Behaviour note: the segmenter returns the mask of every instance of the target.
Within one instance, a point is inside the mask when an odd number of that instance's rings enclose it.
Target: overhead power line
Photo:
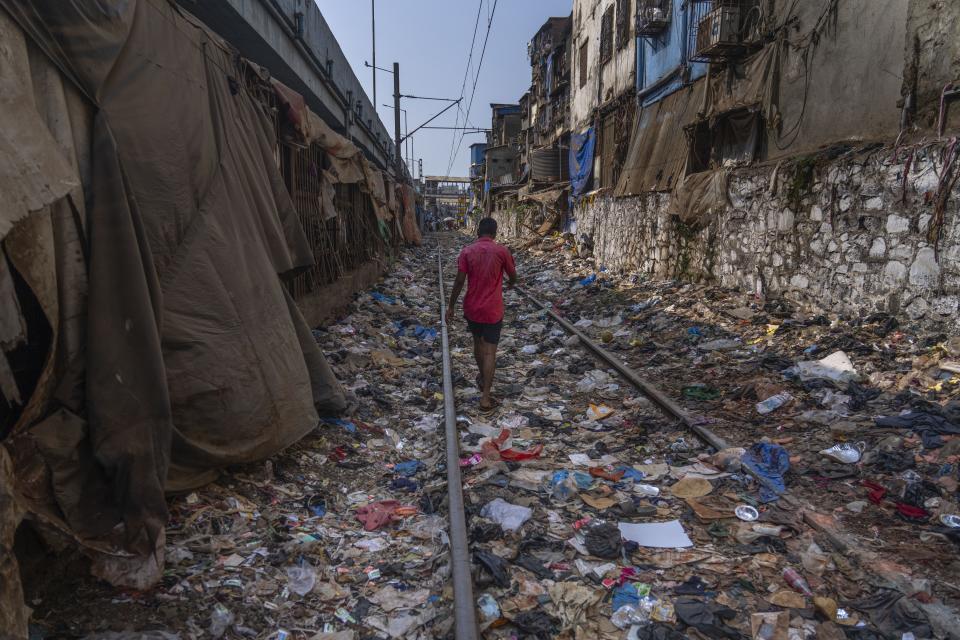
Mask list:
[[[498,0],[494,0],[491,11],[488,18],[486,31],[480,57],[478,63],[476,73],[474,77],[471,94],[464,120],[464,125],[468,124],[469,119],[482,67],[494,17],[497,8]],[[445,175],[449,175],[454,161],[464,139],[464,134],[461,134],[457,143],[456,149],[450,159],[447,170]]]
[[[469,75],[475,46],[476,36],[477,33],[484,0],[480,0],[476,17],[470,49],[463,77],[460,95],[460,102],[464,98],[467,79]],[[456,134],[452,134],[451,139],[448,160],[448,167],[452,166],[454,147],[456,139]],[[457,112],[455,120],[455,127],[460,125],[459,117],[462,110],[458,101],[457,106]],[[449,175],[449,168],[446,174]]]

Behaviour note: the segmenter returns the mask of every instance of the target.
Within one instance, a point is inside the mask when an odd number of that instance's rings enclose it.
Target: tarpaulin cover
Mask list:
[[[28,621],[30,617],[30,610],[25,606],[17,558],[14,548],[14,538],[23,514],[23,509],[18,502],[17,493],[14,489],[13,466],[5,449],[0,445],[0,631],[3,638],[28,638]]]
[[[591,126],[585,132],[571,135],[570,142],[569,163],[571,195],[575,197],[580,195],[587,190],[593,167],[595,143],[595,129]]]
[[[727,170],[708,171],[686,175],[679,183],[674,190],[669,206],[669,212],[677,216],[685,223],[692,226],[697,226],[709,219],[712,213],[722,211],[728,204],[727,189],[728,179]]]
[[[404,239],[408,244],[419,246],[422,244],[422,238],[417,220],[415,201],[415,193],[412,186],[404,184],[400,186],[403,209],[402,230]]]
[[[693,122],[702,103],[706,82],[702,80],[687,88],[681,89],[661,100],[640,110],[637,114],[629,148],[615,191],[616,196],[634,195],[651,191],[671,191],[684,174],[689,146],[684,127]]]
[[[99,108],[93,123],[87,201],[89,295],[86,308],[83,418],[58,412],[29,432],[56,470],[54,492],[70,527],[82,539],[116,535],[114,543],[141,556],[154,553],[167,518],[164,490],[185,490],[212,480],[218,467],[263,458],[296,441],[316,426],[319,412],[331,413],[344,408],[344,395],[279,277],[313,265],[313,256],[274,159],[273,127],[267,115],[242,86],[244,62],[195,20],[169,4],[136,0],[116,4],[69,0],[23,3],[18,0],[0,0],[28,36]],[[98,510],[75,509],[82,500],[92,500]]]
[[[349,184],[365,181],[365,174],[361,163],[362,157],[359,148],[345,137],[337,133],[318,116],[306,108],[306,125],[305,138],[307,143],[317,143],[328,155],[331,165],[330,175],[333,182]]]
[[[271,82],[277,97],[281,112],[286,120],[294,129],[301,139],[307,139],[308,129],[307,106],[303,96],[276,79],[271,78]]]
[[[714,117],[720,114],[738,109],[760,107],[762,116],[766,122],[773,122],[778,119],[777,102],[777,88],[780,72],[781,47],[779,43],[770,43],[742,63],[742,70],[735,74],[717,74],[710,77],[705,117]]]

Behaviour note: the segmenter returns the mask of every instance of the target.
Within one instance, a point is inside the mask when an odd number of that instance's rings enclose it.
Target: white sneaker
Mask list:
[[[828,457],[838,462],[846,464],[852,464],[860,461],[862,454],[866,447],[866,442],[859,442],[855,444],[844,443],[842,444],[837,444],[827,449],[820,451],[820,454]]]

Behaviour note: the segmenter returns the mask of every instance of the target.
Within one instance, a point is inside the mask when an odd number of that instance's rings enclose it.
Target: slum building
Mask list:
[[[487,146],[487,142],[479,142],[470,145],[470,166],[469,177],[471,182],[470,187],[470,209],[482,210],[483,206],[484,185],[485,177],[485,154]]]
[[[485,212],[489,214],[498,211],[509,211],[518,203],[517,195],[521,181],[520,153],[522,148],[522,112],[519,104],[507,104],[495,103],[490,105],[492,113],[491,125],[484,154],[486,175],[484,183],[485,195]]]
[[[605,266],[655,277],[704,280],[743,290],[817,303],[841,313],[882,311],[932,323],[948,322],[958,311],[960,239],[956,197],[958,112],[956,82],[960,67],[956,35],[960,6],[947,2],[832,0],[799,3],[788,0],[587,0],[574,2],[572,20],[570,183],[572,214],[566,226]]]
[[[535,230],[557,226],[567,211],[569,172],[571,23],[571,16],[549,18],[527,44],[531,67],[531,86],[520,101],[524,117],[524,143],[522,154],[524,184],[519,191],[519,202],[514,223],[520,228]]]

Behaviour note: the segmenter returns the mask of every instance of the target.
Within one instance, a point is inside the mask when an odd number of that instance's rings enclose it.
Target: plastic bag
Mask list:
[[[229,627],[233,625],[235,618],[234,614],[222,604],[218,603],[214,607],[211,613],[211,618],[209,628],[209,632],[212,637],[216,639],[221,638]]]
[[[287,586],[291,591],[301,596],[305,595],[313,590],[316,580],[316,572],[313,567],[308,564],[287,567],[286,572],[288,581]]]
[[[532,515],[532,510],[527,507],[511,504],[500,498],[496,498],[484,506],[481,511],[481,515],[499,524],[504,531],[517,531]]]

